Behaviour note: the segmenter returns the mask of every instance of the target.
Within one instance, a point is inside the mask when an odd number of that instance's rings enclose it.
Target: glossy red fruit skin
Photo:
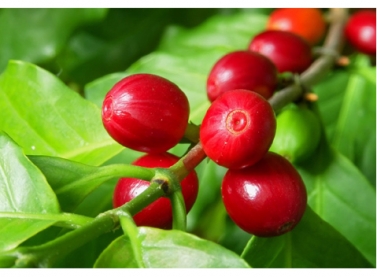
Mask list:
[[[274,64],[267,58],[255,52],[247,51],[235,51],[222,56],[215,64],[208,75],[207,84],[207,93],[208,99],[212,102],[219,96],[228,90],[241,89],[245,89],[255,91],[267,99],[272,96],[278,83],[278,79],[277,70]]]
[[[146,226],[166,229],[170,229],[172,225],[172,210],[169,198],[162,197],[157,200],[146,207],[141,211],[133,216],[134,220],[137,226]],[[144,191],[150,184],[148,181],[141,180],[133,178],[120,178],[115,188],[113,198],[113,204],[114,208],[118,207],[128,202]],[[179,158],[167,152],[166,153],[152,154],[146,154],[135,161],[131,164],[150,168],[154,168],[158,167],[162,168],[166,168],[177,162]],[[196,172],[192,171],[181,183],[182,191],[187,213],[189,212],[196,200],[198,192],[198,178]]]
[[[310,45],[315,45],[324,37],[326,30],[327,25],[320,9],[316,8],[281,8],[273,11],[270,15],[267,25],[267,30],[278,30],[292,32],[306,40]]]
[[[305,211],[307,202],[307,195],[305,186],[299,174],[296,170],[286,159],[279,155],[271,152],[268,152],[263,159],[254,165],[240,170],[228,170],[223,179],[221,191],[224,205],[231,219],[243,230],[256,236],[265,237],[277,236],[285,233],[293,229],[301,219]]]
[[[200,139],[203,149],[207,156],[219,165],[229,168],[241,168],[252,165],[262,158],[269,148],[273,140],[276,129],[276,121],[275,114],[270,104],[260,95],[252,91],[239,89],[226,92],[214,101],[207,111],[200,127]]]
[[[312,57],[311,46],[304,40],[300,37],[290,32],[274,30],[268,30],[260,33],[252,39],[249,45],[249,50],[257,52],[269,58],[275,65],[280,73],[284,72],[301,73],[311,65],[312,61]]]
[[[187,126],[189,115],[189,103],[185,94],[180,90],[178,86],[164,78],[151,74],[136,74],[124,78],[115,85],[106,95],[103,103],[102,112],[102,120],[105,128],[113,139],[124,146],[131,149],[143,152],[152,153],[161,153],[166,151],[176,145],[184,135],[185,130]]]
[[[352,46],[360,52],[369,55],[376,55],[376,11],[366,10],[361,10],[354,13],[349,19],[345,27],[345,34],[347,39]]]

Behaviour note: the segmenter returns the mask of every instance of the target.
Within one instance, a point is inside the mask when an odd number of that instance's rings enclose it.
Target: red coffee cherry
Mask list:
[[[298,36],[292,33],[283,31],[264,31],[253,38],[249,46],[249,50],[257,52],[269,58],[276,66],[279,72],[287,72],[300,73],[309,67],[312,62],[312,54],[310,46],[307,42]]]
[[[270,15],[267,26],[267,30],[278,30],[292,32],[306,40],[310,45],[314,45],[318,43],[323,37],[326,31],[326,23],[322,14],[321,10],[316,8],[281,8],[273,11]]]
[[[212,102],[220,95],[229,90],[240,89],[245,89],[254,91],[267,99],[271,97],[273,94],[278,82],[277,70],[274,64],[267,58],[255,52],[247,51],[236,51],[227,54],[218,60],[210,71],[207,81],[207,93],[208,99]]]
[[[286,159],[279,155],[269,151],[260,161],[253,166],[238,170],[229,169],[225,175],[222,184],[222,198],[226,209],[231,219],[243,230],[256,236],[265,237],[275,236],[283,234],[295,227],[302,217],[306,208],[307,200],[306,188],[299,174],[296,170]]]
[[[147,226],[168,229],[172,227],[172,210],[169,198],[160,198],[146,207],[133,217],[137,226]],[[150,184],[148,181],[141,180],[133,178],[120,178],[115,188],[113,198],[113,206],[116,208],[128,202],[144,191]],[[162,168],[166,168],[171,166],[179,160],[179,158],[169,153],[161,153],[157,154],[148,154],[141,157],[131,164],[151,168],[159,167]],[[198,178],[196,172],[192,171],[181,183],[182,191],[187,213],[189,212],[195,202],[198,192]]]
[[[249,44],[249,50],[258,52],[271,60],[276,66],[279,72],[287,72],[300,73],[309,67],[312,62],[312,54],[310,45],[300,37],[290,32],[273,30],[268,30],[256,35]]]
[[[189,103],[185,94],[180,90],[178,86],[162,77],[150,74],[136,74],[127,77],[118,82],[107,94],[104,100],[102,110],[102,119],[104,126],[108,132],[116,141],[124,146],[134,150],[151,153],[159,153],[164,152],[176,145],[183,136],[188,123],[189,111]]]
[[[252,91],[239,89],[226,92],[214,101],[207,111],[202,122],[200,129],[200,139],[203,149],[207,156],[220,165],[229,168],[241,168],[252,165],[262,158],[268,150],[274,138],[276,127],[276,121],[274,112],[270,104],[260,95]]]
[[[361,10],[354,13],[349,19],[345,27],[345,33],[346,37],[350,44],[354,47],[360,52],[369,55],[376,55],[376,11],[366,10]]]

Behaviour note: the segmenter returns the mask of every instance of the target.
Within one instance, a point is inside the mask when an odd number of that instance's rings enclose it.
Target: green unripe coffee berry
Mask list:
[[[315,114],[312,111],[305,107],[292,106],[282,111],[277,117],[277,127],[275,137],[269,151],[275,152],[287,158],[290,162],[294,163],[301,162],[310,157],[318,145],[320,138],[321,130],[319,121]]]

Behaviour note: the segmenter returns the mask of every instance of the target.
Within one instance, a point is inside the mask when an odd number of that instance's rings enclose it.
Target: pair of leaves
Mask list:
[[[52,74],[34,65],[16,61],[11,61],[8,65],[7,69],[0,77],[0,106],[2,113],[0,120],[0,129],[8,134],[15,142],[9,139],[6,135],[2,134],[2,142],[10,140],[7,146],[12,145],[12,151],[2,148],[1,182],[1,205],[1,250],[9,250],[48,227],[62,220],[68,227],[72,219],[60,213],[60,208],[50,208],[52,202],[56,207],[60,207],[56,196],[43,175],[34,164],[29,161],[22,153],[34,155],[48,155],[68,158],[90,164],[86,166],[81,166],[79,172],[76,167],[71,172],[69,168],[59,172],[55,166],[55,177],[61,178],[50,182],[58,185],[67,184],[80,176],[94,172],[97,168],[89,165],[96,165],[100,164],[121,151],[122,147],[110,138],[102,126],[99,109],[68,88]],[[69,201],[58,196],[64,211],[73,210],[99,183],[80,189],[76,197]],[[25,171],[29,172],[30,176],[21,175]],[[44,198],[38,199],[40,193]],[[22,201],[22,207],[17,205]],[[72,165],[79,166],[78,162]],[[19,144],[23,150],[18,149]]]
[[[298,167],[306,183],[309,194],[309,204],[322,218],[330,223],[359,249],[371,263],[375,266],[376,248],[376,198],[375,185],[376,163],[376,143],[375,139],[376,125],[376,117],[375,94],[376,88],[375,67],[370,67],[368,57],[359,55],[353,58],[351,66],[345,70],[335,70],[322,82],[314,87],[319,96],[319,107],[324,124],[326,135],[332,148],[328,149],[324,141],[314,156],[306,163]]]
[[[0,133],[0,149],[4,155],[0,161],[0,204],[0,224],[0,235],[2,239],[0,246],[0,253],[17,247],[21,243],[55,223],[53,214],[59,214],[60,210],[58,202],[54,193],[41,172],[23,153],[21,148],[14,143],[5,133]],[[165,231],[156,229],[140,228],[141,244],[145,253],[144,258],[148,267],[248,267],[246,263],[235,254],[228,250],[214,243],[197,238],[184,232],[174,231]],[[47,167],[46,160],[54,162],[54,159],[43,157],[32,157],[37,164],[44,169],[51,181],[64,183],[72,178],[67,172],[75,172],[75,176],[89,174],[88,169],[94,168],[67,161],[65,163],[59,159]],[[132,253],[129,242],[124,244],[124,237],[119,237],[103,252],[96,266],[124,267],[128,260],[124,257]],[[39,214],[50,214],[50,220],[39,219]],[[66,168],[62,171],[63,175],[57,174],[56,169]],[[9,179],[5,176],[12,172],[13,179]],[[134,262],[131,257],[130,267],[134,267]],[[27,215],[31,219],[24,219]],[[62,176],[61,180],[56,176]],[[118,254],[113,256],[114,251]],[[166,259],[161,259],[162,255]]]
[[[21,148],[8,136],[4,133],[0,131],[0,153],[1,151],[0,163],[0,267],[11,267],[14,263],[14,258],[2,255],[1,252],[6,252],[15,248],[21,244],[27,242],[31,239],[38,243],[37,236],[42,235],[44,239],[47,235],[52,241],[59,233],[59,228],[51,229],[50,226],[57,224],[59,220],[66,220],[66,227],[75,223],[70,216],[63,217],[56,197],[54,193],[43,175],[35,165],[24,154]],[[54,182],[61,185],[70,180],[75,176],[82,176],[91,172],[87,171],[96,167],[81,165],[74,162],[63,163],[61,159],[46,157],[30,157],[37,161],[36,164],[46,170],[48,179]],[[76,266],[80,267],[87,266],[92,266],[99,253],[106,247],[103,243],[110,243],[120,233],[112,233],[101,237],[100,240],[91,242],[80,248],[76,252],[81,250],[81,255],[85,254],[86,259],[76,257]],[[64,167],[55,166],[59,162],[65,165],[64,170],[58,171]],[[88,247],[90,247],[91,255],[87,255]],[[97,202],[95,206],[97,208],[101,206]],[[103,209],[94,214],[94,216],[103,211]],[[46,160],[50,166],[43,164]],[[65,265],[64,261],[58,265]],[[93,206],[89,210],[94,211]],[[71,267],[75,263],[69,263]]]

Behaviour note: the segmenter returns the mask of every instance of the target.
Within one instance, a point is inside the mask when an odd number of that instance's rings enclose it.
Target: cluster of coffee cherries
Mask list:
[[[273,95],[279,84],[278,74],[287,72],[299,75],[310,66],[313,60],[312,47],[322,39],[327,27],[320,10],[312,8],[288,9],[277,9],[270,15],[266,29],[253,37],[247,48],[228,53],[220,58],[211,69],[207,81],[207,95],[211,105],[207,111],[200,127],[200,140],[208,157],[221,166],[228,168],[223,180],[221,189],[223,202],[230,217],[243,230],[258,236],[276,236],[290,231],[300,220],[306,208],[307,198],[305,186],[300,176],[290,161],[295,161],[309,154],[308,141],[299,140],[307,134],[316,133],[314,147],[319,141],[319,124],[310,110],[297,107],[291,108],[281,113],[283,119],[289,117],[294,120],[284,124],[276,120],[275,113],[268,101]],[[313,119],[316,127],[306,125],[307,115]],[[293,132],[299,133],[299,139],[292,137]],[[294,121],[305,122],[298,126]],[[287,137],[294,140],[294,147]],[[285,128],[282,133],[278,128]],[[278,153],[270,151],[275,148]]]
[[[304,183],[292,163],[306,159],[315,149],[320,137],[320,126],[315,115],[310,110],[294,105],[284,110],[276,116],[268,100],[275,92],[279,83],[278,74],[288,72],[299,74],[308,68],[313,61],[312,46],[319,43],[323,38],[327,27],[321,11],[313,8],[293,9],[276,9],[270,16],[266,30],[253,37],[247,49],[243,49],[226,54],[215,63],[208,75],[206,90],[211,105],[207,111],[199,128],[199,140],[205,154],[213,161],[227,170],[222,182],[221,191],[224,205],[230,217],[240,228],[254,235],[265,237],[280,235],[292,230],[303,216],[308,201]],[[132,164],[147,167],[169,167],[177,162],[180,158],[167,152],[184,138],[188,123],[190,107],[187,97],[177,85],[162,77],[151,74],[133,74],[119,81],[107,94],[103,103],[102,118],[105,129],[119,143],[128,148],[147,153]],[[148,226],[162,228],[172,228],[172,212],[170,202],[167,198],[160,198],[134,216],[135,223],[139,226]],[[120,206],[134,198],[149,186],[149,182],[133,178],[121,178],[115,188],[113,200],[114,207]],[[198,192],[198,179],[194,169],[181,183],[187,213],[195,202]]]

